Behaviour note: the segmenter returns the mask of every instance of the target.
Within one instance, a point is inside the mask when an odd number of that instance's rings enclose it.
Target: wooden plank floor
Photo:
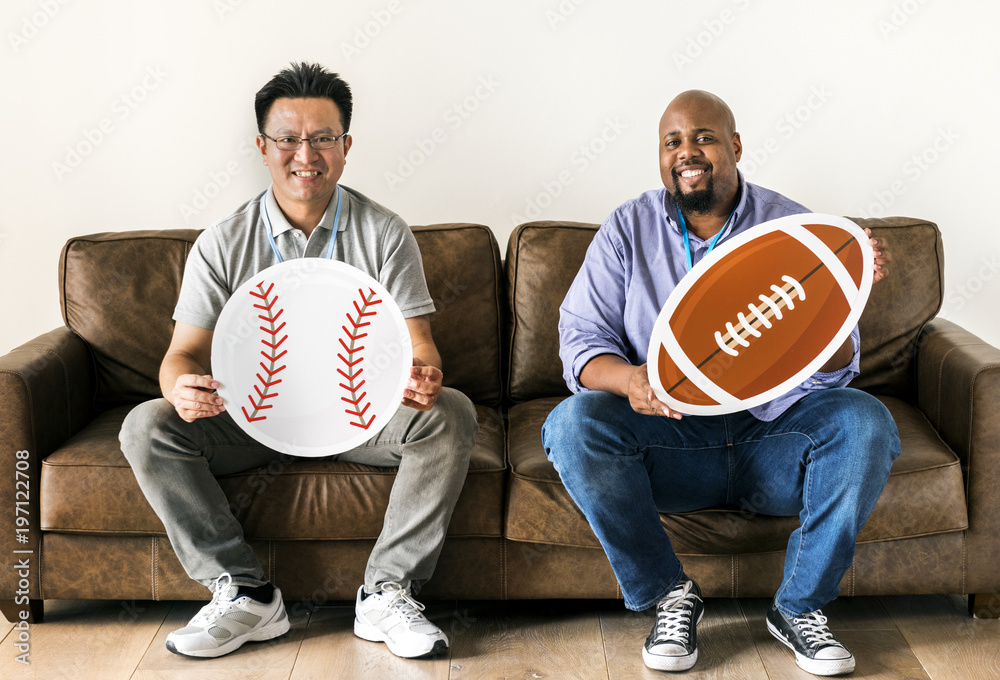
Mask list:
[[[331,678],[401,678],[421,680],[523,680],[570,678],[585,680],[619,680],[672,677],[644,667],[640,648],[653,623],[653,612],[629,612],[617,601],[456,602],[430,603],[426,613],[448,633],[453,643],[448,654],[426,660],[403,660],[390,655],[383,645],[363,641],[353,636],[353,606],[318,607],[293,619],[292,632],[275,641],[250,644],[222,659],[193,660],[168,653],[163,643],[168,632],[184,625],[202,603],[180,602],[47,601],[46,623],[30,627],[30,666],[15,662],[15,634],[10,623],[0,623],[0,678],[7,679],[182,680],[197,679],[324,680]],[[842,598],[825,609],[832,628],[857,657],[857,668],[852,677],[880,680],[1000,680],[1000,620],[978,620],[968,617],[964,598],[956,596]],[[699,662],[681,677],[693,679],[784,680],[815,677],[798,669],[790,652],[767,633],[764,623],[767,599],[709,599],[699,630]]]

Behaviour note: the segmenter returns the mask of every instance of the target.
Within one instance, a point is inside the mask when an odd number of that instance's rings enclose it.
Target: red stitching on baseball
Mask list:
[[[340,398],[344,401],[353,406],[355,410],[345,409],[345,413],[358,418],[351,425],[367,430],[376,418],[374,413],[366,422],[365,414],[371,405],[370,401],[361,406],[368,392],[359,393],[367,380],[362,379],[355,384],[355,379],[360,377],[364,370],[362,365],[364,345],[356,346],[357,341],[367,336],[366,332],[358,332],[360,328],[371,325],[371,321],[362,321],[362,319],[375,316],[378,310],[368,311],[369,307],[382,303],[382,299],[376,299],[376,292],[370,288],[367,296],[360,287],[358,291],[360,298],[352,303],[357,314],[354,318],[348,313],[347,318],[350,328],[346,325],[342,326],[343,333],[350,342],[346,342],[344,337],[339,340],[346,353],[338,353],[338,357],[346,367],[346,372],[338,367],[337,371],[348,383],[338,383],[350,396]]]
[[[277,362],[287,353],[287,349],[278,352],[278,349],[288,337],[287,333],[275,342],[277,336],[285,326],[286,321],[276,327],[275,323],[284,311],[282,307],[272,316],[258,315],[258,318],[268,323],[270,328],[262,326],[258,328],[271,338],[261,338],[261,343],[270,350],[260,352],[264,359],[259,364],[267,378],[260,373],[255,373],[259,384],[253,384],[256,400],[253,394],[247,394],[252,413],[245,407],[240,407],[248,422],[265,420],[267,415],[257,416],[259,412],[273,407],[272,403],[264,402],[278,396],[279,392],[268,392],[272,388],[283,381],[279,378],[274,380],[273,376],[286,368],[287,363],[276,367]],[[250,295],[261,300],[266,304],[253,304],[254,308],[263,310],[269,314],[277,301],[279,296],[270,297],[274,282],[264,291],[262,281],[256,285],[259,292],[249,291]]]

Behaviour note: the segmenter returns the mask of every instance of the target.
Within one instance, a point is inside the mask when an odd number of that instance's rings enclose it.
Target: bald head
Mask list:
[[[730,136],[736,132],[735,118],[729,106],[721,98],[714,94],[703,90],[688,90],[677,95],[668,105],[660,121],[660,137],[667,133],[663,128],[664,124],[672,114],[682,112],[687,115],[693,115],[705,119],[717,119],[727,127],[719,132]]]

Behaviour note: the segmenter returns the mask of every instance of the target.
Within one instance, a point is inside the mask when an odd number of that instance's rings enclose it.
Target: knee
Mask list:
[[[897,427],[893,418],[887,407],[877,398],[860,390],[846,389],[840,395],[840,419],[845,435],[849,437],[854,451],[876,468],[883,466],[887,468],[900,453],[900,445]]]
[[[475,407],[469,398],[462,392],[454,388],[444,387],[439,395],[434,407],[426,413],[433,419],[441,422],[443,430],[452,441],[452,446],[448,447],[454,451],[454,455],[460,455],[468,458],[471,454],[479,428],[478,417]]]
[[[559,458],[575,455],[584,452],[588,443],[592,442],[610,425],[614,425],[614,414],[621,403],[621,399],[609,393],[600,391],[588,391],[574,394],[559,403],[549,414],[542,427],[542,441],[548,458],[554,462]]]
[[[133,467],[147,459],[152,450],[151,444],[162,436],[163,431],[172,419],[178,418],[173,406],[165,399],[161,398],[143,402],[131,410],[124,420],[119,435],[122,452]]]

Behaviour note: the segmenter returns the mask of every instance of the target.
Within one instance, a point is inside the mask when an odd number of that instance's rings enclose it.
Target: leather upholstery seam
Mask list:
[[[39,598],[44,601],[44,592],[42,575],[44,571],[43,567],[44,563],[43,548],[43,541],[39,539],[38,544],[39,563],[40,567],[38,570],[38,584]]]
[[[500,572],[501,580],[501,600],[507,600],[507,571],[506,548],[506,539],[501,539],[500,544],[501,556],[501,568]]]
[[[957,349],[957,347],[952,347],[942,355],[939,366],[939,372],[937,390],[937,400],[935,417],[935,421],[940,427],[941,421],[941,413],[942,391],[943,377],[945,364],[949,355]]]
[[[154,601],[158,600],[157,567],[157,556],[158,538],[154,535],[151,539],[151,582],[152,598]]]
[[[966,581],[967,567],[967,543],[968,531],[964,531],[962,535],[962,589],[961,591],[963,595],[968,593]]]
[[[518,273],[521,250],[522,233],[526,230],[522,226],[516,227],[512,235],[516,240],[513,250],[513,264],[509,259],[505,264],[513,269],[508,269],[509,273],[507,285],[507,306],[510,311],[509,320],[510,327],[506,349],[507,361],[507,373],[504,380],[506,389],[505,393],[508,399],[512,399],[514,366],[513,358],[515,342],[519,325],[518,321],[516,300],[518,284]]]
[[[974,415],[975,397],[975,386],[979,375],[989,370],[1000,368],[1000,364],[990,364],[979,368],[971,377],[969,384],[969,401],[968,414],[969,418],[968,435],[968,448],[966,452],[966,459],[968,472],[966,476],[966,498],[968,498],[972,479],[973,453],[973,425],[975,421]]]

